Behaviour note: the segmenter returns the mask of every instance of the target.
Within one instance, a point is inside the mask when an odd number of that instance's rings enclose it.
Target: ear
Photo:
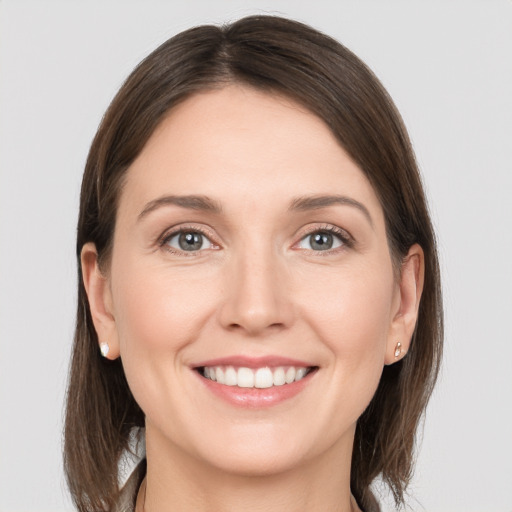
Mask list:
[[[100,346],[105,343],[108,344],[108,354],[104,356],[112,360],[119,357],[119,343],[115,319],[113,312],[113,303],[109,280],[100,270],[98,262],[98,256],[95,244],[91,243],[87,243],[82,247],[81,256],[82,277],[87,295],[92,318]]]
[[[418,244],[414,244],[410,249],[402,264],[399,282],[397,298],[389,333],[386,351],[385,364],[390,365],[404,357],[409,348],[416,324],[421,296],[422,295],[424,280],[424,254],[422,249]]]

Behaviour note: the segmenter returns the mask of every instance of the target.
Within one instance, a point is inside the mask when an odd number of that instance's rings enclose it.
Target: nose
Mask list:
[[[249,336],[256,336],[284,329],[290,326],[293,321],[293,304],[286,265],[270,250],[248,250],[230,262],[225,291],[225,296],[220,309],[220,321],[224,327],[230,330],[238,330]]]

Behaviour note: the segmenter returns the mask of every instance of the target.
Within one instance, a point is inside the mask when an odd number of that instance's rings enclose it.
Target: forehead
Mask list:
[[[255,207],[265,202],[268,206],[306,195],[349,194],[356,200],[364,202],[379,218],[382,214],[379,202],[368,180],[340,145],[323,120],[295,102],[285,97],[237,85],[231,85],[222,89],[196,94],[173,108],[151,136],[141,153],[129,169],[119,208],[128,205],[141,207],[144,203],[166,194],[201,194],[231,204],[239,203]]]

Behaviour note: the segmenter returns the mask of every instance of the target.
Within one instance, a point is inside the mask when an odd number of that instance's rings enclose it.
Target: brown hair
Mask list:
[[[128,78],[108,108],[92,144],[83,177],[77,238],[78,276],[79,283],[77,321],[68,393],[64,450],[67,481],[79,511],[111,510],[118,494],[118,461],[128,445],[131,428],[144,425],[144,415],[132,396],[124,375],[121,360],[109,361],[101,357],[81,274],[80,255],[84,243],[95,242],[101,264],[108,264],[115,226],[117,203],[126,172],[164,116],[178,103],[198,91],[220,87],[229,83],[239,83],[292,98],[323,119],[343,147],[367,176],[380,200],[384,213],[390,250],[397,269],[413,243],[420,243],[425,255],[425,282],[415,333],[407,356],[399,362],[385,367],[376,394],[357,424],[351,471],[351,490],[363,508],[371,508],[372,498],[369,486],[378,474],[388,484],[398,505],[404,505],[404,493],[413,469],[415,434],[438,373],[442,347],[442,307],[440,281],[435,239],[412,147],[400,116],[384,88],[373,74],[353,53],[331,38],[301,23],[273,16],[251,16],[224,27],[204,26],[190,29],[168,40],[141,62]]]

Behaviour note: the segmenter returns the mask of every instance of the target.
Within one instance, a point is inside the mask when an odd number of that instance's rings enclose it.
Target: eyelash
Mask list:
[[[326,233],[332,235],[340,240],[342,244],[341,247],[319,251],[304,249],[309,252],[321,256],[328,256],[343,250],[353,248],[355,244],[355,242],[351,235],[346,231],[336,226],[328,224],[330,225],[316,226],[312,227],[305,232],[294,246],[296,246],[308,237],[318,233]]]
[[[308,237],[318,233],[326,233],[332,235],[340,240],[342,244],[341,246],[333,249],[327,249],[323,251],[310,249],[303,249],[316,255],[325,256],[335,253],[348,248],[349,249],[354,247],[354,239],[344,230],[332,225],[325,225],[320,227],[316,226],[311,228],[301,235],[300,239],[292,246],[295,247]],[[197,226],[180,226],[180,227],[164,233],[158,240],[158,246],[172,254],[188,257],[192,257],[200,255],[205,250],[191,251],[178,250],[169,246],[169,241],[176,236],[183,233],[198,233],[205,237],[216,249],[220,246],[213,241],[213,236],[209,231]]]
[[[203,250],[195,251],[185,251],[176,249],[168,245],[169,241],[177,235],[184,233],[198,233],[205,237],[213,246],[218,247],[218,245],[213,240],[213,235],[207,230],[201,227],[195,226],[186,226],[186,225],[166,232],[159,238],[158,245],[169,253],[187,257],[196,257],[201,254]]]

